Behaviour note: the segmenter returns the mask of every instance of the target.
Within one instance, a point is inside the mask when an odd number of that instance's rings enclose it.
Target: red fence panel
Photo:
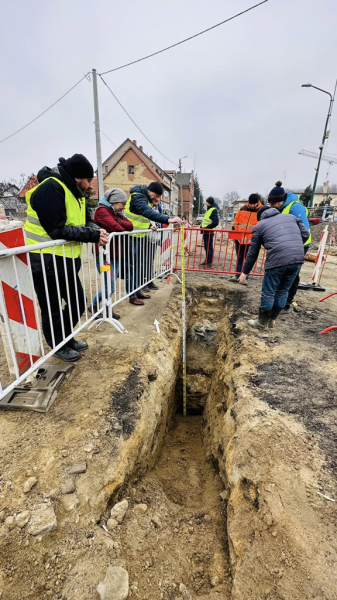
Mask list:
[[[186,228],[184,232],[185,266],[186,271],[204,272],[235,275],[242,272],[242,267],[238,272],[239,255],[240,249],[244,248],[242,252],[242,264],[243,264],[250,245],[241,243],[246,233],[223,229],[206,230],[201,228],[193,227],[191,228]],[[180,228],[175,230],[173,265],[173,270],[181,270]],[[263,276],[263,270],[265,258],[265,251],[263,251],[258,258],[250,275],[255,276]]]

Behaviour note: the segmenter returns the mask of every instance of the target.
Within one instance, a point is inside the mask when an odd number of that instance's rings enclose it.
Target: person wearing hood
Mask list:
[[[282,182],[279,180],[269,194],[268,199],[269,204],[284,214],[291,214],[302,221],[304,225],[309,231],[309,237],[304,245],[304,255],[308,250],[311,243],[310,227],[309,222],[309,212],[305,206],[300,202],[298,197],[296,194],[289,192],[287,193],[282,186]],[[293,302],[297,292],[300,279],[300,275],[298,273],[289,291],[286,303],[282,313],[289,313]]]
[[[252,193],[249,197],[247,204],[237,211],[234,221],[233,230],[244,234],[240,241],[235,239],[235,248],[237,257],[236,274],[229,278],[228,280],[236,283],[238,280],[242,271],[242,267],[250,245],[252,236],[252,229],[257,223],[257,212],[262,206],[259,195],[256,193]]]
[[[201,228],[204,230],[214,230],[218,226],[219,222],[219,208],[215,201],[213,197],[207,197],[206,204],[207,210],[203,217]],[[214,233],[210,231],[204,231],[202,235],[203,235],[203,242],[206,255],[205,261],[201,265],[208,269],[211,269],[212,265],[214,249],[213,247]]]
[[[142,232],[131,234],[130,241],[129,253],[132,258],[127,270],[126,279],[126,287],[127,293],[131,293],[129,299],[130,303],[136,305],[144,305],[143,299],[150,299],[150,295],[145,293],[141,290],[133,292],[131,288],[131,281],[133,289],[138,289],[141,285],[141,270],[143,265],[140,265],[140,256],[145,254],[141,250],[141,241],[145,235],[145,230],[151,229],[156,231],[157,227],[151,224],[151,221],[164,224],[176,223],[181,224],[181,220],[178,216],[170,218],[166,215],[160,213],[152,208],[152,203],[158,203],[163,193],[163,186],[158,182],[151,182],[148,186],[142,185],[137,185],[131,188],[129,197],[124,214],[132,224],[134,229],[139,230],[144,229],[144,234]],[[148,286],[151,289],[159,289],[152,281]]]
[[[96,243],[100,245],[107,244],[109,237],[105,230],[96,228],[87,209],[85,197],[92,188],[94,173],[93,168],[88,159],[81,154],[76,154],[68,159],[60,158],[57,166],[53,169],[44,166],[38,173],[38,185],[26,193],[27,217],[25,224],[26,239],[28,245],[62,239],[73,242],[71,245],[48,247],[30,252],[30,260],[34,284],[41,311],[42,328],[47,344],[53,348],[62,343],[64,339],[71,335],[85,308],[85,295],[78,274],[81,267],[81,253],[82,243]],[[81,357],[80,352],[88,348],[86,342],[78,342],[73,337],[54,354],[67,362],[74,362]],[[64,307],[59,305],[59,294],[64,303]],[[46,292],[46,284],[48,289],[49,307]],[[41,254],[44,260],[42,265]],[[46,280],[45,286],[44,273]]]
[[[293,215],[289,214],[281,214],[275,207],[263,206],[257,213],[258,224],[253,228],[251,244],[243,268],[243,272],[238,281],[243,284],[252,269],[258,257],[261,245],[266,249],[265,272],[263,280],[258,320],[249,320],[248,324],[253,327],[262,328],[273,325],[275,320],[285,305],[290,287],[297,276],[304,261],[304,243],[309,237],[310,233],[301,220]]]
[[[113,188],[106,191],[103,197],[99,202],[94,215],[94,222],[98,227],[103,228],[109,233],[118,232],[133,231],[133,224],[124,216],[123,212],[127,202],[127,194],[122,190],[117,188]],[[111,279],[111,294],[113,294],[115,289],[115,281],[119,274],[119,269],[123,256],[123,247],[126,242],[124,235],[120,240],[120,245],[115,237],[110,244],[110,249],[111,269],[110,273]],[[99,256],[98,251],[98,244],[96,244],[96,264],[98,272],[100,272]],[[97,312],[97,298],[96,295],[90,308],[92,312]],[[105,272],[105,297],[108,298],[108,284],[107,275]],[[100,289],[98,296],[98,302],[101,302],[102,294]],[[117,314],[113,312],[113,318],[118,319],[121,317]]]

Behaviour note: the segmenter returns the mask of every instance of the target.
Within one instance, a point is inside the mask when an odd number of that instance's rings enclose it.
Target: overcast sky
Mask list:
[[[313,182],[315,161],[297,154],[302,149],[318,152],[329,102],[329,96],[313,89],[300,88],[307,81],[332,93],[337,75],[337,0],[269,0],[266,4],[204,35],[148,60],[105,76],[107,82],[140,127],[161,152],[174,161],[187,154],[182,166],[187,171],[193,169],[195,156],[200,184],[205,194],[221,197],[228,191],[237,190],[243,197],[255,191],[265,194],[279,178],[289,187],[303,187]],[[2,91],[0,97],[0,139],[27,123],[56,100],[93,67],[102,72],[148,54],[196,33],[253,5],[257,0],[129,0],[125,2],[106,0],[17,0],[2,5],[2,31],[0,42],[2,61]],[[0,145],[0,179],[16,178],[22,173],[37,172],[43,165],[54,166],[60,156],[68,157],[76,152],[85,154],[96,167],[92,84],[85,79],[75,90],[31,126]],[[118,146],[127,137],[134,139],[166,169],[174,168],[145,139],[128,118],[103,84],[99,80],[99,95],[101,130]],[[337,155],[337,105],[327,152]],[[102,140],[103,160],[116,148],[104,136]],[[328,163],[323,163],[318,184],[325,180]],[[331,167],[330,182],[337,182],[337,165]]]

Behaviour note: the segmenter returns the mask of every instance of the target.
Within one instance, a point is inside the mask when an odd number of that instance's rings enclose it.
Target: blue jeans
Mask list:
[[[129,243],[129,255],[125,257],[126,262],[125,283],[125,288],[128,295],[132,290],[136,289],[141,286],[140,277],[140,273],[141,267],[140,263],[141,243],[142,238],[130,236]],[[132,293],[129,298],[137,298],[137,293]],[[142,249],[143,252],[144,243]]]
[[[115,280],[118,276],[119,272],[119,264],[118,260],[115,260],[115,265],[111,261],[111,269],[110,273],[111,279],[111,294],[115,293],[114,292],[115,286],[114,284]],[[100,290],[98,294],[98,301],[97,303],[97,296],[94,297],[92,304],[94,311],[97,310],[98,302],[101,302],[102,298],[102,291]],[[104,272],[105,288],[105,296],[108,300],[108,272]],[[100,272],[99,256],[97,254],[96,259],[96,266],[99,274]]]
[[[213,247],[214,233],[203,232],[203,241],[206,254],[206,261],[205,259],[206,264],[211,264],[213,259],[213,254],[214,250]]]
[[[266,270],[263,280],[260,307],[265,310],[271,310],[275,306],[282,308],[284,308],[287,300],[289,289],[299,273],[302,265],[300,264],[291,264],[293,265],[288,265]]]
[[[236,279],[239,279],[240,275],[242,272],[243,265],[249,249],[249,244],[243,244],[241,243],[237,240],[235,240],[235,247],[237,256],[237,260],[236,271],[239,273],[235,275]]]

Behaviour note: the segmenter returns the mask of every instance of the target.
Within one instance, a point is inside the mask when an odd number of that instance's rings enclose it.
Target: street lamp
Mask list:
[[[302,84],[301,88],[302,87],[311,87],[329,95],[330,99],[329,108],[326,121],[321,145],[319,147],[320,152],[319,155],[313,187],[309,203],[309,207],[312,207],[314,198],[315,192],[319,171],[323,150],[325,141],[328,137],[327,130],[329,120],[331,116],[334,99],[330,93],[309,83],[307,84]]]
[[[181,204],[181,219],[183,219],[183,210],[184,212],[183,203],[183,197],[182,180],[182,176],[180,179],[180,186]],[[187,158],[187,156],[185,156],[179,159],[179,171],[181,175],[182,173],[182,159]]]

